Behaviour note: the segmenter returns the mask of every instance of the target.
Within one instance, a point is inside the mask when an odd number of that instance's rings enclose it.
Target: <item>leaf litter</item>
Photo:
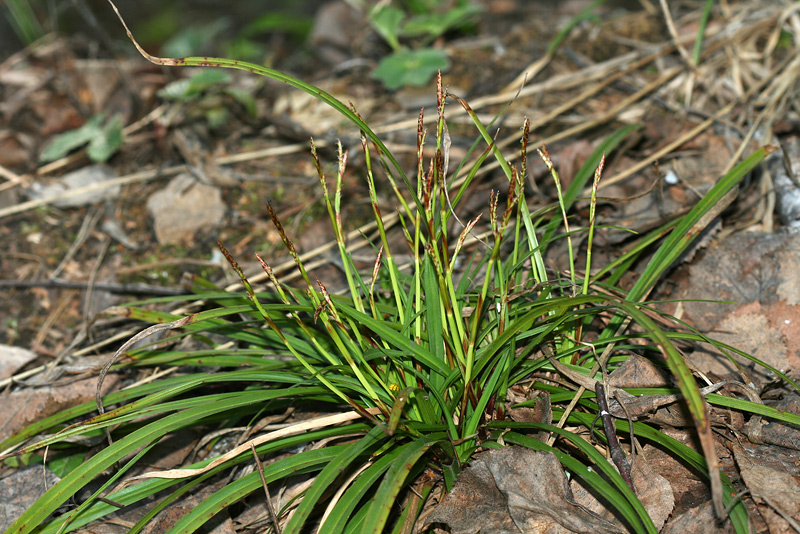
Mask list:
[[[679,35],[670,35],[660,10],[643,8],[589,27],[576,27],[559,51],[545,54],[546,61],[533,61],[547,43],[531,36],[553,36],[547,21],[574,18],[581,1],[556,10],[548,17],[522,15],[533,9],[522,2],[490,2],[476,42],[452,42],[450,84],[463,88],[474,110],[491,114],[513,99],[503,123],[513,126],[529,115],[539,137],[530,146],[545,144],[563,169],[586,157],[566,154],[577,139],[593,145],[592,128],[643,121],[645,128],[607,164],[610,177],[601,184],[601,223],[647,233],[693,205],[733,160],[735,147],[781,141],[787,148],[787,164],[775,163],[747,182],[695,257],[686,257],[659,291],[661,297],[734,301],[735,305],[687,301],[669,305],[669,311],[704,333],[742,349],[772,366],[776,374],[709,343],[686,348],[687,359],[707,384],[719,449],[728,449],[725,473],[740,484],[756,530],[787,533],[800,519],[795,503],[800,469],[790,461],[776,467],[763,459],[779,449],[798,449],[796,419],[781,420],[781,413],[800,414],[790,390],[778,384],[779,375],[798,377],[796,251],[793,167],[797,112],[787,101],[797,85],[796,61],[781,53],[781,31],[797,33],[798,13],[791,6],[770,2],[733,2],[707,27],[703,61],[692,68],[680,65],[680,51],[696,36],[697,13],[670,7]],[[100,370],[96,362],[131,332],[114,314],[86,317],[77,299],[59,300],[60,289],[33,290],[15,287],[13,281],[47,280],[63,258],[91,207],[65,203],[90,191],[123,190],[107,216],[141,243],[153,243],[133,256],[121,248],[102,253],[103,230],[95,228],[73,258],[78,267],[65,273],[91,291],[92,279],[122,285],[117,273],[124,267],[155,265],[132,282],[175,285],[181,273],[221,276],[219,267],[193,265],[190,256],[214,261],[205,231],[225,235],[238,255],[258,247],[262,255],[280,250],[264,239],[263,209],[255,199],[280,196],[278,211],[293,214],[296,231],[321,215],[307,204],[309,166],[301,156],[305,145],[286,145],[287,124],[323,126],[345,140],[350,134],[333,117],[323,120],[270,83],[254,88],[255,123],[240,99],[218,94],[196,107],[179,95],[157,107],[152,97],[174,80],[191,87],[191,79],[135,62],[84,60],[82,42],[60,38],[32,46],[0,65],[4,120],[13,127],[2,130],[0,202],[3,283],[3,342],[34,348],[39,358],[5,374],[5,402],[21,394],[28,399],[2,427],[3,436],[60,408],[86,400],[87,380],[74,377]],[[569,482],[554,455],[513,446],[480,453],[427,520],[450,525],[451,532],[592,532],[619,532],[626,528],[574,480]],[[197,167],[223,169],[234,165],[238,180],[206,183],[230,204],[217,229],[182,229],[186,242],[176,248],[155,245],[156,224],[144,211],[145,199],[155,196],[159,180]],[[648,468],[658,454],[649,443],[634,460],[634,486],[661,532],[707,532],[714,526],[707,491],[690,470]],[[22,190],[65,183],[65,171],[88,168],[97,155],[82,149],[40,167],[44,145],[56,135],[93,125],[106,110],[123,121],[124,144],[110,162],[119,179],[68,194],[21,203]],[[402,130],[417,119],[403,111],[402,92],[390,94],[373,85],[356,85],[356,72],[323,81],[355,102],[396,146],[412,146]],[[698,449],[682,427],[691,426],[676,394],[662,394],[663,405],[639,405],[613,388],[610,410],[622,422],[642,418],[669,427],[691,447]],[[607,377],[612,388],[672,387],[651,361],[632,357]],[[764,415],[742,414],[731,400],[744,396],[740,387],[748,388],[771,410]],[[630,242],[629,234],[612,230],[600,234],[600,245],[609,261]],[[242,120],[215,129],[208,117],[220,101]],[[542,164],[531,166],[530,186],[546,196],[553,194]],[[95,342],[77,349],[70,344],[77,331],[92,322]],[[205,147],[175,150],[181,132],[203,138]],[[455,149],[464,149],[456,110],[449,126]],[[142,378],[134,374],[106,381],[112,389]],[[498,187],[501,178],[484,170],[482,188]],[[583,379],[565,367],[561,378],[579,385]],[[552,250],[552,269],[566,268],[558,250]],[[497,36],[498,46],[476,45],[478,38]],[[303,251],[328,263],[321,247]],[[517,134],[497,140],[502,147],[518,140]],[[262,118],[283,116],[282,128]],[[530,77],[523,86],[519,81],[521,65]],[[33,391],[46,394],[42,402],[29,398]],[[323,61],[314,72],[333,72]],[[352,207],[347,217],[367,218]],[[148,101],[148,109],[133,111],[140,101]],[[232,83],[249,84],[237,72]],[[561,172],[567,188],[573,174]],[[359,55],[345,46],[339,53]],[[662,181],[670,173],[676,183]]]

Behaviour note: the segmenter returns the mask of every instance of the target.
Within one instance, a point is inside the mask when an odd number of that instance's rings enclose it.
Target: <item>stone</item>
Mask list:
[[[154,229],[159,244],[174,244],[190,242],[196,233],[212,231],[222,222],[226,207],[223,202],[220,190],[216,187],[197,182],[190,174],[184,173],[173,178],[165,188],[151,195],[147,202],[147,208],[154,221]]]
[[[38,182],[34,182],[25,194],[33,200],[48,199],[50,204],[59,208],[74,208],[92,205],[105,200],[110,200],[119,197],[122,187],[118,184],[106,186],[102,183],[118,177],[108,165],[97,164],[89,166],[67,174],[54,183],[46,184]],[[75,194],[76,190],[91,188],[90,190]]]

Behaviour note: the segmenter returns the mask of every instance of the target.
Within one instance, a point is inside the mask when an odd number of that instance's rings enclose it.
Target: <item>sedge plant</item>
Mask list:
[[[134,385],[38,421],[0,444],[7,462],[45,462],[62,477],[8,529],[9,533],[52,533],[78,531],[91,522],[106,520],[122,507],[150,501],[151,509],[128,530],[139,533],[162,510],[200,488],[218,484],[167,532],[194,532],[216,515],[247,498],[267,498],[273,509],[262,520],[263,529],[285,533],[410,532],[428,500],[449,491],[476,451],[510,444],[554,452],[564,466],[602,498],[631,532],[657,531],[636,495],[585,435],[597,433],[594,391],[575,390],[547,379],[544,373],[566,368],[596,380],[632,351],[663,356],[685,398],[701,440],[710,429],[706,402],[798,423],[798,416],[720,395],[702,396],[674,340],[707,341],[699,332],[665,328],[651,318],[658,312],[643,300],[696,234],[703,216],[768,153],[761,148],[726,175],[689,214],[641,238],[641,243],[601,270],[593,269],[590,256],[597,188],[602,176],[603,153],[612,151],[635,127],[612,133],[592,155],[567,189],[563,191],[545,149],[540,152],[558,185],[558,202],[531,213],[525,186],[529,128],[523,128],[519,168],[510,165],[467,102],[447,93],[439,79],[435,123],[429,131],[419,113],[416,168],[410,177],[366,122],[354,111],[316,87],[262,66],[217,58],[149,59],[155,61],[242,69],[284,81],[329,103],[360,128],[366,164],[364,175],[377,229],[369,239],[375,260],[372,268],[360,272],[350,252],[341,192],[348,154],[340,144],[334,176],[329,176],[312,143],[311,151],[347,284],[345,293],[335,294],[308,269],[276,211],[268,203],[268,212],[301,279],[299,285],[284,283],[266,259],[257,256],[270,285],[257,291],[222,242],[219,246],[244,284],[241,292],[226,292],[197,277],[194,295],[130,303],[123,311],[129,318],[152,324],[137,339],[159,330],[170,334],[151,346],[122,345],[101,374],[132,368],[177,368],[173,374]],[[141,461],[165,436],[192,427],[212,436],[201,445],[205,452],[226,433],[254,432],[241,444],[177,469],[142,473]],[[474,120],[479,157],[459,165],[463,179],[457,187],[448,186],[449,157],[446,112],[448,102],[463,106]],[[643,422],[631,425],[638,438],[658,445],[721,486],[725,505],[735,492],[709,459]],[[508,180],[505,190],[492,193],[483,215],[461,224],[460,201],[488,157],[498,161]],[[525,380],[540,395],[549,395],[555,416],[577,432],[549,422],[515,423],[507,419],[509,389]],[[591,246],[583,259],[572,249],[567,275],[546,271],[542,254],[556,240],[586,236]],[[592,216],[586,228],[571,228],[568,213],[589,184]],[[646,250],[656,251],[635,286],[625,290],[616,284]],[[732,502],[728,514],[737,532],[747,532],[746,507]],[[205,303],[191,314],[163,311],[167,306],[198,301]],[[91,484],[95,491],[81,502],[64,508],[71,497]],[[190,337],[205,348],[184,350],[175,342]],[[389,190],[396,212],[386,213],[380,194]],[[557,438],[552,444],[531,436],[542,429]],[[589,351],[582,339],[589,330],[597,333]],[[393,235],[388,221],[396,221],[402,240]],[[619,422],[617,432],[629,433],[627,421]],[[434,149],[430,161],[423,156],[426,145]],[[636,394],[658,394],[664,390],[637,390]]]

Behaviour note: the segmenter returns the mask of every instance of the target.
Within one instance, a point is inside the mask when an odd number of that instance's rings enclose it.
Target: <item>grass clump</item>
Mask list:
[[[652,521],[629,486],[585,438],[596,433],[594,392],[562,386],[544,377],[545,372],[562,372],[597,380],[626,357],[614,347],[663,356],[686,400],[706,458],[644,423],[636,422],[634,431],[710,477],[720,507],[730,500],[730,483],[717,470],[706,403],[674,340],[700,338],[697,334],[665,331],[644,300],[663,274],[693,240],[714,204],[767,155],[761,148],[722,179],[689,214],[641,239],[651,246],[666,235],[634,286],[626,291],[615,284],[648,247],[636,247],[592,276],[591,253],[597,186],[602,176],[603,151],[611,151],[632,129],[612,133],[565,191],[544,147],[539,151],[557,185],[558,203],[530,214],[524,183],[527,170],[527,125],[523,128],[520,168],[511,166],[465,101],[447,93],[439,80],[435,127],[430,131],[418,122],[416,172],[410,177],[357,113],[317,88],[265,67],[224,59],[192,58],[168,60],[147,57],[162,64],[219,66],[247,70],[282,80],[329,103],[361,129],[367,182],[374,215],[374,268],[360,274],[348,249],[348,231],[342,219],[341,188],[348,158],[340,145],[336,177],[327,177],[312,143],[312,155],[349,289],[342,295],[331,293],[323,281],[313,279],[272,207],[267,208],[300,277],[300,287],[284,284],[267,261],[258,256],[271,289],[257,292],[222,242],[220,247],[246,287],[242,293],[227,293],[198,277],[195,295],[129,304],[124,314],[153,324],[120,348],[101,373],[128,367],[175,367],[182,372],[126,388],[37,422],[0,445],[20,458],[49,446],[63,467],[63,478],[15,522],[8,532],[69,532],[106,517],[122,507],[152,499],[156,505],[128,531],[138,532],[172,503],[213,480],[228,480],[175,523],[168,532],[191,532],[228,507],[257,492],[287,490],[264,524],[285,532],[407,532],[416,524],[427,501],[453,488],[457,476],[477,450],[513,444],[556,453],[560,461],[600,495],[632,532],[656,532]],[[196,428],[223,433],[260,425],[259,421],[288,416],[292,412],[314,411],[320,415],[260,434],[219,457],[203,459],[181,469],[126,476],[162,438],[181,429]],[[496,159],[508,179],[507,190],[493,193],[487,204],[488,215],[461,223],[458,203],[487,158]],[[464,107],[473,119],[482,153],[471,162],[450,163],[445,112],[449,99]],[[524,382],[539,397],[549,396],[554,418],[561,422],[515,423],[507,420],[509,389]],[[566,274],[547,272],[542,254],[557,239],[574,239],[586,231],[589,251],[580,258],[570,242],[570,268]],[[571,228],[568,213],[588,183],[592,215],[586,228]],[[396,214],[383,214],[378,198],[379,167],[394,195]],[[153,303],[188,303],[200,297],[207,304],[195,313],[154,311]],[[50,516],[94,480],[100,487],[78,506]],[[728,512],[737,531],[747,531],[746,511],[740,502]],[[160,331],[170,334],[157,345],[134,349],[132,344]],[[388,230],[395,219],[404,236],[399,249]],[[167,343],[191,338],[204,348],[182,349]],[[533,438],[529,432],[545,430],[561,440],[554,443]],[[263,469],[243,470],[254,458],[271,460]],[[447,185],[453,167],[462,179],[457,187]],[[109,438],[107,447],[92,448],[92,440]],[[422,154],[426,144],[435,148],[429,161]],[[477,229],[483,219],[489,230],[479,235]]]

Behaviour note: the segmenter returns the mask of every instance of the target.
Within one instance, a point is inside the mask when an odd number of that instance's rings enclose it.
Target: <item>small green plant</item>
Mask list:
[[[39,158],[41,162],[49,162],[65,157],[69,152],[87,144],[87,155],[93,162],[104,162],[117,152],[122,145],[123,137],[122,133],[123,123],[122,117],[117,113],[106,120],[106,113],[99,113],[93,117],[82,126],[76,129],[55,136],[43,149]]]
[[[158,91],[158,95],[164,99],[174,101],[181,104],[198,103],[202,104],[198,107],[210,128],[219,128],[226,124],[230,116],[229,104],[231,99],[241,105],[249,116],[253,117],[257,115],[256,103],[251,92],[231,86],[231,76],[224,71],[207,69],[199,71],[189,78],[181,79],[170,83]]]
[[[462,27],[471,20],[481,10],[478,6],[463,0],[447,7],[439,0],[406,2],[406,10],[381,2],[370,10],[369,19],[373,29],[392,47],[392,52],[381,60],[373,75],[389,89],[394,89],[409,85],[425,85],[437,72],[449,68],[449,62],[445,51],[429,46],[434,40],[448,31]],[[415,46],[411,47],[404,45],[402,41],[414,41]]]
[[[207,50],[214,47],[215,43],[219,41],[222,34],[230,27],[230,19],[226,17],[220,17],[213,21],[205,24],[187,26],[179,31],[165,42],[162,47],[164,54],[177,57],[193,53],[197,53],[201,50]],[[177,12],[172,14],[173,17],[181,15]]]
[[[265,43],[258,41],[259,37],[272,32],[280,32],[288,37],[298,44],[303,43],[312,28],[312,22],[308,17],[285,12],[271,12],[257,17],[242,28],[225,48],[227,56],[241,58],[248,61],[259,62],[268,54],[269,48]]]
[[[163,43],[161,50],[164,55],[177,57],[199,52],[217,55],[223,52],[227,55],[249,61],[260,62],[269,55],[270,49],[263,36],[278,32],[289,37],[293,43],[299,44],[303,42],[312,28],[313,21],[306,15],[294,11],[302,10],[302,6],[291,8],[292,2],[284,5],[285,11],[276,11],[275,3],[269,6],[268,12],[257,16],[232,35],[231,28],[231,17],[222,17],[208,23],[193,25],[181,28],[181,8],[178,3],[171,7],[160,7],[154,15],[147,22],[140,37],[143,43]]]
[[[531,214],[523,185],[527,162],[527,123],[523,130],[519,169],[510,165],[468,104],[438,85],[436,126],[429,132],[418,120],[416,173],[409,177],[362,117],[320,89],[266,67],[220,58],[147,58],[159,64],[224,66],[269,76],[313,94],[342,113],[362,131],[366,184],[375,216],[374,268],[360,274],[348,250],[347,229],[342,218],[342,184],[347,168],[347,152],[340,146],[335,178],[326,176],[313,144],[311,151],[349,291],[342,295],[330,294],[324,282],[312,278],[273,207],[267,210],[302,280],[299,288],[282,282],[268,262],[257,255],[272,288],[257,292],[222,242],[220,247],[246,288],[242,293],[227,293],[198,277],[194,295],[130,303],[120,313],[151,325],[119,348],[100,374],[98,392],[106,372],[133,367],[177,367],[183,372],[117,391],[39,421],[0,444],[0,449],[21,457],[49,447],[64,477],[15,522],[7,533],[50,533],[74,531],[130,505],[153,499],[156,504],[128,532],[140,532],[161,510],[210,481],[224,481],[168,531],[193,533],[219,512],[248,496],[288,488],[270,521],[285,534],[308,532],[412,532],[424,504],[431,496],[451,489],[460,470],[477,450],[511,444],[554,452],[564,465],[610,505],[631,532],[657,532],[650,517],[624,480],[582,434],[548,423],[516,423],[506,420],[509,388],[524,381],[552,402],[554,417],[603,439],[592,420],[599,409],[592,391],[576,393],[542,374],[562,372],[597,380],[633,352],[661,355],[678,380],[706,458],[647,424],[632,423],[637,436],[656,445],[709,477],[737,532],[747,532],[748,520],[743,503],[733,503],[730,483],[716,468],[707,410],[695,380],[674,344],[676,340],[707,340],[695,332],[667,331],[652,319],[653,309],[642,300],[698,233],[704,215],[768,153],[761,148],[721,179],[693,210],[672,223],[643,237],[640,244],[592,276],[590,252],[580,259],[571,251],[569,272],[562,278],[544,269],[543,252],[556,239],[569,239],[586,231],[591,252],[594,215],[585,229],[571,229],[568,214],[588,183],[593,213],[604,157],[637,128],[627,127],[608,136],[565,191],[544,147],[539,150],[558,188],[557,202]],[[270,417],[305,409],[325,414],[256,436],[223,455],[167,472],[155,471],[127,479],[127,473],[164,437],[186,427],[232,432]],[[462,224],[457,216],[461,198],[488,157],[498,161],[509,181],[505,191],[492,193],[483,216]],[[447,151],[446,106],[454,102],[469,111],[484,150],[475,161],[450,164]],[[729,397],[708,395],[709,402],[800,424],[800,417]],[[615,284],[637,259],[652,246],[656,252],[632,288],[624,290]],[[377,191],[376,161],[383,170],[397,206],[395,215],[382,214]],[[194,302],[201,296],[208,305],[191,315],[166,313],[153,305]],[[95,493],[74,508],[51,517],[68,498],[98,479]],[[230,476],[231,470],[255,458],[274,460],[249,474]],[[488,226],[487,237],[468,254],[467,244],[482,219]],[[133,348],[133,344],[159,332],[172,332],[157,346]],[[179,350],[169,343],[188,337],[205,345],[202,350]],[[463,168],[463,182],[455,190],[448,187],[448,169]],[[530,436],[541,430],[555,433],[564,444],[551,445]],[[396,220],[404,238],[398,246],[388,233],[388,220]],[[93,449],[93,441],[108,435],[110,443]],[[410,268],[400,268],[399,254],[410,257]],[[609,358],[600,352],[612,353],[618,343],[627,349]],[[434,148],[430,161],[422,155],[426,144]],[[616,432],[628,433],[624,420]],[[647,395],[662,391],[636,390]]]

